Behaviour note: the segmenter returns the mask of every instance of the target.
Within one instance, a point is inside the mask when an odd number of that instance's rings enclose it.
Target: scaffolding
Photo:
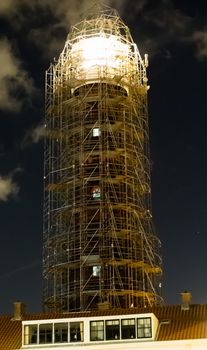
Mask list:
[[[128,29],[115,11],[110,9],[101,12],[84,20],[72,28],[59,59],[52,64],[46,73],[46,111],[45,126],[46,130],[44,171],[45,191],[44,200],[43,277],[44,281],[43,298],[44,308],[48,311],[72,311],[89,310],[107,305],[112,308],[123,308],[154,305],[160,303],[162,299],[160,295],[161,259],[159,255],[160,241],[153,231],[150,200],[150,173],[147,92],[146,61],[142,59]]]

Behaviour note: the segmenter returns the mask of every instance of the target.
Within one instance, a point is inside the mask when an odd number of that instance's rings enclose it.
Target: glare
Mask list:
[[[80,39],[78,42],[73,45],[71,50],[72,54],[76,56],[80,62],[80,66],[84,69],[89,69],[95,66],[108,66],[114,68],[118,68],[129,55],[130,51],[129,45],[120,41],[115,35],[111,35],[107,37],[105,36],[99,36]]]

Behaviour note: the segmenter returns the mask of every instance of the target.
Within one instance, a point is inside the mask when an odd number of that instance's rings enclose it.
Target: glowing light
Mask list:
[[[89,69],[95,66],[108,66],[113,68],[117,68],[120,66],[124,59],[128,57],[130,52],[130,48],[128,44],[124,43],[117,39],[116,35],[111,35],[107,37],[105,36],[99,36],[81,39],[76,43],[72,46],[71,53],[77,57],[80,63],[80,67],[84,69]]]
[[[93,198],[97,200],[98,199],[100,199],[101,195],[101,191],[99,186],[94,186],[92,190],[92,194]]]
[[[97,137],[100,136],[101,133],[99,128],[94,128],[93,131],[93,137]]]

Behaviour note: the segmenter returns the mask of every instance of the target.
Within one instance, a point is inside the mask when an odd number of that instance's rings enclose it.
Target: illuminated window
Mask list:
[[[122,339],[131,339],[135,338],[135,319],[124,319],[122,320],[121,321],[121,335]]]
[[[120,333],[119,320],[107,320],[106,323],[106,340],[115,340],[120,339]]]
[[[37,344],[37,325],[28,325],[24,326],[24,345],[35,344]]]
[[[152,336],[152,335],[151,318],[139,318],[141,319],[137,319],[137,334],[138,338],[151,338]]]
[[[92,273],[94,277],[96,277],[100,276],[101,266],[93,266],[93,273]]]
[[[83,341],[83,322],[71,322],[70,325],[70,342],[78,342]]]
[[[104,340],[104,321],[91,321],[90,324],[90,340],[93,341],[99,341]]]
[[[100,129],[98,128],[94,128],[93,131],[93,137],[97,137],[100,136]]]
[[[39,343],[42,344],[52,343],[52,324],[43,324],[39,325]]]
[[[57,343],[68,342],[68,324],[66,323],[55,323],[54,326],[54,342]]]
[[[92,190],[92,195],[95,200],[99,200],[101,196],[101,194],[100,187],[98,186],[94,186]]]

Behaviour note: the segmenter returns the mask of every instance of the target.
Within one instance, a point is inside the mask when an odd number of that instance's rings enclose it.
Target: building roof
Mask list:
[[[177,306],[167,306],[155,309],[155,314],[159,320],[159,329],[158,333],[157,340],[163,341],[172,340],[197,339],[202,339],[207,338],[207,305],[191,305],[189,310],[182,309],[178,304]]]
[[[25,314],[23,318],[24,321],[31,320],[38,321],[45,320],[82,317],[87,317],[115,315],[154,313],[159,320],[159,324],[156,339],[158,341],[193,339],[202,339],[207,338],[207,305],[190,305],[188,310],[184,309],[179,305],[175,306],[164,306],[149,308],[112,309],[110,310],[100,310],[89,312],[63,313],[49,314],[41,313],[29,314]],[[21,341],[22,337],[21,332],[21,321],[14,321],[11,316],[0,316],[0,349],[8,350],[19,349],[21,346]]]
[[[21,321],[13,321],[11,317],[12,316],[0,316],[0,349],[5,350],[7,350],[20,349],[22,340],[22,328]]]

